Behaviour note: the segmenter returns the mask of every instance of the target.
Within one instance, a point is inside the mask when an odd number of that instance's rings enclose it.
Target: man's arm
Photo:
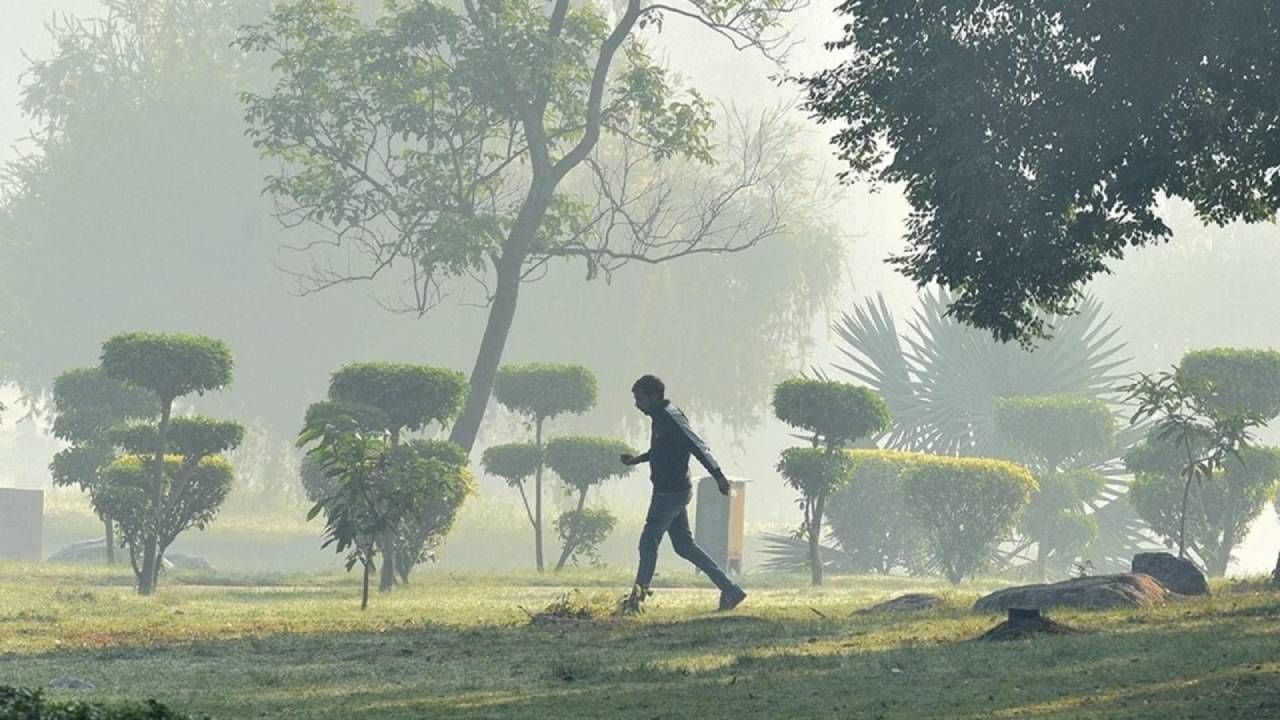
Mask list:
[[[635,465],[649,462],[650,458],[650,452],[647,451],[639,455],[622,454],[621,459],[622,462],[627,465]]]
[[[668,412],[671,418],[687,442],[690,452],[716,481],[722,494],[729,495],[729,486],[728,481],[718,462],[714,457],[709,447],[696,433],[692,428],[687,416],[677,408],[669,407]]]

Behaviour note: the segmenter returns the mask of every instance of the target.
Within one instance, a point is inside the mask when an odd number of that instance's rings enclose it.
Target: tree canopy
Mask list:
[[[1166,195],[1190,201],[1203,222],[1270,221],[1280,204],[1280,140],[1273,130],[1280,120],[1279,14],[1270,0],[1231,2],[990,2],[979,0],[927,4],[845,0],[836,11],[847,19],[843,37],[830,46],[840,63],[805,79],[809,108],[819,120],[841,124],[833,140],[848,167],[846,177],[902,185],[913,210],[907,229],[907,250],[894,259],[902,272],[922,285],[935,281],[956,292],[949,312],[1004,339],[1030,339],[1052,330],[1038,311],[1064,312],[1076,302],[1085,283],[1135,247],[1167,240],[1172,234],[1157,209]]]

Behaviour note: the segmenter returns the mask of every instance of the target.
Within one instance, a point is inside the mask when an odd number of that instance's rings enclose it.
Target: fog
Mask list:
[[[435,364],[470,373],[487,314],[456,296],[421,317],[380,307],[397,292],[397,281],[346,285],[304,296],[287,270],[300,268],[298,255],[283,248],[308,230],[282,230],[254,179],[265,166],[246,139],[232,155],[243,111],[230,88],[210,87],[205,127],[189,128],[194,136],[223,138],[222,147],[184,147],[180,134],[161,139],[162,155],[138,163],[172,162],[171,187],[142,187],[122,164],[119,185],[85,204],[88,211],[116,202],[117,214],[67,219],[64,226],[77,235],[56,251],[57,268],[0,268],[39,329],[3,333],[9,340],[39,338],[39,347],[0,345],[0,376],[11,380],[0,397],[9,408],[0,421],[0,486],[49,488],[48,458],[61,446],[46,434],[46,419],[22,401],[68,367],[94,364],[103,339],[116,332],[133,329],[205,333],[226,340],[236,356],[236,379],[228,390],[197,400],[200,410],[235,417],[250,429],[250,440],[240,452],[241,487],[286,495],[295,489],[297,458],[291,444],[307,404],[323,398],[330,372],[350,360],[393,360]],[[768,393],[780,379],[843,361],[832,325],[842,311],[879,292],[899,318],[911,316],[918,290],[884,261],[901,248],[908,205],[894,188],[834,187],[839,166],[826,141],[832,131],[791,110],[808,180],[837,194],[820,219],[833,228],[832,263],[805,263],[803,243],[787,235],[732,257],[701,258],[665,266],[627,265],[610,279],[586,281],[582,263],[557,263],[541,281],[525,286],[503,362],[579,362],[594,370],[600,382],[600,406],[588,415],[555,422],[554,431],[616,434],[643,448],[648,428],[631,404],[630,382],[644,371],[664,377],[674,401],[685,406],[732,476],[749,479],[748,529],[786,531],[798,524],[794,496],[774,470],[780,450],[795,443],[790,430],[773,418]],[[1184,205],[1167,202],[1164,212],[1175,232],[1171,244],[1135,251],[1089,287],[1119,328],[1131,371],[1166,369],[1190,349],[1216,347],[1280,348],[1275,268],[1280,266],[1280,234],[1273,225],[1203,228]],[[780,70],[766,59],[709,38],[699,29],[670,20],[656,39],[659,58],[716,103],[750,113],[797,102],[796,87],[772,79]],[[25,137],[36,129],[18,107],[29,58],[45,58],[53,51],[45,25],[58,13],[93,15],[101,6],[93,0],[0,0],[0,163],[32,151]],[[446,566],[511,566],[480,541],[490,524],[523,523],[518,496],[499,481],[481,479],[480,494],[443,552]],[[604,553],[611,564],[629,562],[648,484],[640,473],[601,489],[599,498],[622,518]],[[813,295],[778,289],[762,302],[788,305],[712,307],[715,293],[690,291],[708,278],[736,273],[744,283],[761,283],[782,272],[814,284]],[[813,70],[831,62],[821,44],[839,32],[827,3],[819,3],[794,18],[791,72]],[[1269,504],[1236,554],[1231,574],[1258,574],[1274,566],[1280,523]],[[519,420],[491,404],[472,458],[489,445],[525,436]],[[76,505],[75,492],[58,490],[49,501],[55,511]],[[207,185],[209,205],[201,207],[175,205]],[[146,214],[156,235],[135,235],[132,214]],[[277,512],[300,515],[300,499],[281,496]],[[100,242],[129,242],[112,263]],[[232,497],[226,513],[242,512],[252,503]],[[1280,443],[1274,428],[1262,439]]]

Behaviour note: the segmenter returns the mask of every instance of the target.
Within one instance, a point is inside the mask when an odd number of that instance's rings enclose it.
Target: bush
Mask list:
[[[330,400],[376,408],[386,416],[388,422],[385,429],[397,437],[402,429],[419,430],[432,422],[447,423],[460,412],[469,389],[466,376],[456,371],[431,366],[380,362],[348,364],[332,374],[329,391]]]
[[[534,475],[543,459],[543,450],[533,443],[516,443],[488,447],[483,453],[481,461],[486,473],[503,479],[512,487],[522,486],[525,480]]]
[[[569,558],[576,566],[579,557],[588,557],[593,565],[599,563],[598,548],[616,526],[616,518],[605,508],[585,508],[581,510],[573,510],[561,514],[554,523],[555,529],[565,548],[569,548]]]
[[[812,432],[824,446],[835,447],[880,433],[890,425],[890,417],[887,405],[877,393],[866,388],[834,381],[803,379],[786,380],[775,388],[773,400],[775,415],[790,426]]]
[[[1233,551],[1247,534],[1249,527],[1273,496],[1280,474],[1280,448],[1250,447],[1240,451],[1239,457],[1228,456],[1222,469],[1210,480],[1192,483],[1188,496],[1186,522],[1187,546],[1202,558],[1208,574],[1219,577],[1225,574]],[[1181,475],[1179,449],[1151,438],[1130,452],[1127,462],[1136,475],[1128,490],[1128,500],[1148,526],[1171,547],[1175,546],[1180,533],[1182,503],[1187,480]]]
[[[194,392],[198,394],[228,385],[231,381],[233,361],[229,349],[222,341],[203,336],[180,334],[128,333],[115,336],[104,343],[101,356],[101,368],[106,375],[121,380],[133,387],[149,390],[155,393],[162,405],[175,399]]]
[[[1073,460],[1087,461],[1101,457],[1113,449],[1116,426],[1114,416],[1107,404],[1099,399],[1071,396],[1016,396],[996,399],[996,428],[1009,444],[1040,462],[1052,473]]]
[[[924,530],[934,559],[952,583],[959,583],[963,578],[972,576],[987,566],[995,546],[1011,529],[1037,487],[1035,480],[1025,468],[1008,462],[988,459],[922,456],[903,478],[904,498],[910,512]]]
[[[596,378],[588,369],[579,365],[534,363],[522,365],[507,365],[502,367],[495,378],[494,393],[496,400],[510,410],[536,420],[550,419],[565,413],[579,414],[588,411],[595,405],[598,391]]]
[[[902,568],[914,574],[925,571],[927,561],[924,533],[908,510],[903,495],[902,477],[919,456],[913,453],[885,450],[847,450],[853,461],[851,480],[831,493],[826,509],[830,530],[851,562],[851,571],[887,573],[896,568]]]
[[[620,463],[620,456],[624,454],[635,454],[635,450],[626,443],[608,438],[567,436],[552,439],[545,448],[546,464],[566,485],[582,493],[594,486],[614,477],[620,477],[630,473],[634,468]]]
[[[100,703],[49,701],[45,699],[41,690],[32,690],[0,685],[0,718],[19,720],[208,720],[204,715],[195,716],[175,711],[153,700],[140,704],[134,703],[104,704]]]
[[[1265,419],[1272,419],[1280,415],[1280,352],[1272,350],[1216,348],[1189,352],[1181,360],[1176,373],[1182,378],[1195,378],[1211,383],[1212,395],[1211,405],[1220,413],[1229,414],[1242,411],[1260,416]]]

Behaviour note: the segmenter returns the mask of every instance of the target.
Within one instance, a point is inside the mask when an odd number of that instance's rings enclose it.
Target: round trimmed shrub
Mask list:
[[[635,450],[624,442],[608,438],[568,436],[551,439],[546,446],[546,463],[565,484],[581,492],[585,492],[591,487],[611,478],[625,476],[633,470],[632,466],[623,465],[619,460],[621,454],[635,454]]]
[[[329,395],[331,400],[346,403],[355,403],[374,407],[384,413],[388,421],[387,430],[396,437],[401,429],[416,431],[433,422],[444,424],[455,418],[461,410],[469,389],[466,376],[459,372],[433,366],[378,362],[347,364],[332,374],[330,384]]]
[[[584,366],[568,364],[534,363],[519,365],[506,365],[500,368],[494,382],[494,398],[509,410],[537,420],[550,419],[562,414],[581,414],[591,409],[596,403],[598,390],[595,375]]]
[[[997,430],[1012,446],[1045,464],[1050,471],[1058,470],[1066,463],[1074,459],[1091,459],[1100,457],[1113,448],[1116,426],[1114,415],[1106,403],[1095,398],[1059,396],[1016,396],[996,399],[995,414]]]
[[[918,463],[909,469],[904,478],[904,498],[910,511],[925,532],[932,555],[950,582],[956,583],[981,571],[987,566],[995,546],[1013,527],[1037,486],[1035,479],[1024,467],[1005,461],[975,458],[957,458],[922,455]]]
[[[488,447],[483,453],[481,461],[486,473],[504,479],[510,487],[520,485],[535,474],[543,457],[543,450],[533,443],[514,443]]]
[[[788,425],[814,433],[825,446],[835,447],[878,434],[889,427],[890,413],[884,400],[875,392],[866,388],[839,382],[798,378],[782,382],[775,389],[773,399],[774,414]]]
[[[103,344],[100,366],[106,375],[124,382],[131,386],[154,392],[163,405],[193,392],[199,394],[229,385],[232,378],[233,358],[225,342],[204,336],[172,333],[139,333],[118,334]]]
[[[1212,396],[1210,403],[1214,410],[1223,413],[1245,412],[1259,415],[1268,420],[1280,416],[1280,351],[1253,349],[1216,348],[1188,352],[1180,361],[1177,372],[1181,378],[1194,378],[1210,383]]]

